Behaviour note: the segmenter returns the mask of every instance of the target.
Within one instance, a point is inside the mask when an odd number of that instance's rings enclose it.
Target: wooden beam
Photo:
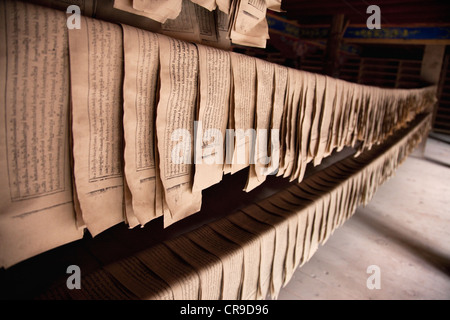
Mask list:
[[[432,126],[434,128],[438,111],[440,101],[444,90],[444,86],[446,77],[446,73],[449,68],[450,58],[450,54],[446,54],[441,61],[441,68],[439,78],[437,84],[438,84],[437,93],[438,102],[434,107],[433,111]],[[431,51],[431,49],[428,50]]]
[[[330,33],[327,43],[325,58],[324,73],[330,76],[334,77],[338,77],[339,73],[339,53],[341,45],[343,35],[344,27],[344,18],[345,18],[343,14],[337,14],[333,16]]]
[[[440,77],[445,51],[445,45],[427,45],[425,48],[424,54],[423,56],[420,76],[421,74],[422,79],[432,84],[438,84]]]
[[[425,47],[424,54],[422,59],[421,70],[420,75],[422,79],[432,84],[437,85],[437,97],[439,97],[439,86],[442,86],[441,81],[440,81],[444,59],[445,51],[445,45],[428,45]],[[425,157],[425,151],[427,139],[423,139],[417,148],[417,152],[421,157]],[[432,124],[433,127],[436,118],[437,110],[439,106],[439,102],[436,102],[433,107]],[[445,67],[447,67],[448,61],[448,56],[447,59],[447,63],[444,63]]]
[[[373,38],[361,39],[345,38],[342,40],[346,43],[374,44],[388,44],[409,45],[450,45],[450,39],[393,39]]]

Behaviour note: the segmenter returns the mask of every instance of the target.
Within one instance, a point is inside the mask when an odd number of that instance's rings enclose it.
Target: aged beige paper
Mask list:
[[[216,21],[217,18],[224,18],[221,16],[217,16],[214,11],[210,11],[196,4],[189,0],[182,0],[182,8],[180,14],[174,19],[169,19],[161,25],[161,33],[177,39],[198,43],[207,44],[205,45],[221,48],[229,48],[229,40],[228,43],[224,40],[220,30],[216,29],[220,27],[218,23],[224,23],[224,21]]]
[[[69,129],[69,74],[66,17],[63,12],[16,1],[1,1],[0,6],[0,92],[0,176],[3,183],[0,193],[0,267],[9,267],[23,260],[72,241],[82,238],[84,229],[77,227],[72,194]]]
[[[84,15],[113,23],[121,24],[125,24],[149,31],[156,32],[161,32],[161,23],[155,20],[151,19],[151,15],[149,16],[145,12],[133,9],[132,4],[132,0],[112,0],[108,1],[86,0],[82,1],[78,0],[77,3],[84,2],[86,7],[87,2],[93,2],[93,10],[92,14],[87,14],[81,13]],[[64,0],[59,0],[66,3],[66,9],[69,3]],[[69,4],[76,4],[74,1]]]
[[[249,192],[266,180],[267,171],[266,168],[270,161],[269,154],[269,143],[270,127],[273,107],[274,89],[274,64],[265,61],[260,59],[256,59],[256,67],[257,89],[256,104],[255,125],[256,135],[253,142],[254,146],[253,160],[250,165],[249,176],[245,187],[245,191]]]
[[[312,110],[312,122],[310,136],[309,150],[308,150],[310,157],[314,163],[318,150],[319,143],[320,139],[320,119],[323,108],[324,94],[325,87],[326,83],[326,77],[323,75],[315,74],[315,91]]]
[[[284,285],[286,285],[290,280],[294,272],[296,267],[297,256],[298,251],[296,247],[297,245],[298,230],[298,226],[299,220],[296,211],[298,208],[287,202],[283,199],[277,194],[276,196],[269,198],[265,201],[261,202],[261,206],[262,206],[273,213],[282,217],[283,217],[284,221],[288,226],[288,244],[286,257],[285,264],[285,268]]]
[[[277,174],[279,168],[281,153],[280,155],[281,141],[281,124],[284,110],[288,76],[288,68],[280,65],[274,64],[274,79],[275,82],[274,87],[274,98],[270,128],[270,137],[268,145],[268,149],[270,153],[270,160],[266,170],[268,175]]]
[[[335,93],[332,110],[331,111],[330,128],[328,132],[328,138],[327,145],[325,151],[324,157],[328,157],[333,151],[337,146],[339,137],[339,133],[340,129],[339,126],[341,114],[341,110],[343,102],[343,83],[338,79],[335,80],[336,84]]]
[[[280,141],[281,139],[281,155],[280,164],[277,176],[281,176],[285,177],[286,168],[289,164],[289,159],[292,155],[290,148],[291,120],[293,100],[294,94],[296,90],[296,78],[294,75],[293,69],[288,68],[288,77],[286,93],[285,104],[282,121],[281,134]]]
[[[132,206],[134,214],[141,225],[145,224],[158,216],[155,210],[156,178],[155,153],[154,137],[155,131],[156,105],[157,84],[159,64],[159,42],[156,34],[122,24],[124,40],[124,75],[123,104],[124,112],[123,121],[125,144],[124,158],[125,168],[125,176],[132,198]]]
[[[164,225],[167,226],[200,210],[201,206],[201,191],[192,191],[193,176],[194,126],[197,93],[198,59],[197,49],[195,45],[160,35],[158,35],[160,48],[160,99],[157,107],[156,126],[159,156],[159,172],[164,190],[164,197],[171,214],[164,216]]]
[[[136,300],[139,298],[124,286],[117,282],[115,278],[107,271],[103,269],[99,269],[82,277],[82,290],[68,290],[64,282],[65,292],[68,292],[71,300]]]
[[[379,103],[383,108],[380,112],[379,116],[382,121],[377,122],[376,130],[375,134],[377,138],[376,144],[380,144],[384,141],[393,133],[392,126],[393,126],[392,105],[397,102],[395,93],[391,95],[386,90],[380,90],[379,95]]]
[[[291,76],[292,72],[288,67],[287,69],[287,75],[286,88],[281,117],[280,130],[280,139],[279,137],[280,145],[279,149],[280,151],[280,155],[279,159],[278,170],[275,176],[283,176],[285,169],[285,164],[288,136],[288,124],[291,122],[287,120],[290,112],[294,90],[293,91],[294,86],[290,82],[295,83],[295,79]]]
[[[142,16],[154,20],[155,22],[164,23],[169,17],[175,19],[179,14],[181,10],[181,0],[148,0],[150,2],[160,2],[158,3],[163,6],[159,7],[156,7],[157,10],[153,12],[147,12],[142,10],[145,6],[144,1],[148,1],[146,0],[140,0],[138,5],[141,9],[134,8],[135,0],[114,0],[113,4],[113,8],[119,10],[127,12],[132,14]],[[167,3],[171,3],[174,5],[170,7],[164,7]],[[105,6],[104,3],[99,5]]]
[[[288,105],[287,113],[286,140],[286,150],[284,164],[284,168],[283,177],[290,177],[294,169],[296,154],[295,155],[296,145],[296,141],[298,137],[297,132],[298,124],[297,117],[299,109],[300,96],[303,86],[303,80],[300,71],[290,68],[288,73],[290,80],[289,85],[291,86],[292,98]]]
[[[329,186],[325,184],[320,181],[318,176],[314,175],[305,181],[305,185],[310,188],[310,190],[315,192],[321,196],[322,200],[322,205],[323,203],[322,211],[321,215],[316,214],[316,218],[321,218],[320,223],[318,227],[318,242],[321,243],[325,237],[326,232],[331,199],[331,193],[329,189]]]
[[[227,51],[231,50],[231,41],[228,37],[228,31],[229,15],[225,13],[218,8],[214,11],[215,17],[215,25],[217,37],[217,42],[213,43],[209,43],[210,45]]]
[[[238,44],[238,45],[255,47],[260,48],[265,48],[267,43],[267,37],[262,37],[246,35],[239,33],[232,29],[229,36],[233,44]],[[254,29],[258,30],[255,34],[264,34],[268,28],[267,22],[265,19],[260,21]]]
[[[359,182],[361,178],[361,174],[354,175],[353,173],[348,179],[348,183],[349,187],[348,186],[349,192],[347,202],[348,219],[349,218],[354,214],[355,210],[356,212],[355,200],[360,192],[359,186],[360,184]]]
[[[222,275],[223,269],[221,260],[212,254],[203,249],[184,236],[182,236],[166,241],[165,244],[176,254],[180,257],[188,264],[194,268],[198,274],[200,280],[199,297],[200,300],[216,300],[220,299],[222,291]]]
[[[298,72],[297,75],[298,81],[300,84],[300,88],[298,104],[297,111],[296,123],[294,124],[295,128],[294,132],[295,136],[294,147],[295,145],[294,153],[294,157],[293,168],[290,177],[290,181],[299,180],[299,176],[302,171],[302,168],[306,166],[306,155],[305,157],[305,161],[303,161],[302,154],[302,144],[303,134],[302,130],[304,129],[302,125],[305,117],[310,115],[306,113],[306,106],[304,100],[306,95],[308,82],[306,73],[302,72]]]
[[[157,216],[161,216],[170,215],[170,211],[168,210],[167,205],[165,202],[164,191],[164,187],[163,187],[160,175],[159,164],[160,163],[159,158],[159,152],[155,152],[155,167],[157,168],[155,171],[155,177],[156,181],[155,190],[155,213]],[[156,145],[157,147],[157,136],[155,133],[154,138],[155,147]],[[155,150],[156,151],[157,151],[156,147]]]
[[[200,34],[200,27],[196,12],[196,5],[189,0],[181,0],[182,7],[180,13],[174,18],[169,19],[162,24],[162,33],[166,35],[177,39],[199,43],[200,43],[201,39]]]
[[[105,266],[104,269],[112,275],[118,281],[131,292],[136,295],[139,299],[150,300],[173,300],[173,293],[171,287],[163,280],[156,276],[135,256],[131,256],[124,259]]]
[[[347,181],[348,177],[348,173],[341,173],[339,177],[334,177],[330,176],[332,172],[332,168],[328,168],[325,173],[324,180],[330,181],[328,182],[332,184],[334,183],[334,187],[330,192],[329,203],[328,200],[329,216],[327,219],[327,223],[329,222],[333,225],[332,229],[335,229],[339,224],[341,214],[346,214],[348,206],[348,198],[349,194],[347,193],[348,187],[347,189],[348,183]],[[325,233],[324,238],[327,238],[330,231],[328,228]],[[334,201],[333,197],[338,199]]]
[[[194,4],[195,10],[196,19],[199,26],[200,39],[201,43],[203,43],[207,45],[216,47],[218,40],[218,36],[216,28],[217,26],[216,21],[216,17],[215,12],[206,9],[198,5]]]
[[[258,205],[272,214],[277,216],[281,218],[281,223],[287,226],[287,239],[286,256],[284,262],[284,267],[283,286],[287,284],[291,278],[294,270],[295,254],[295,249],[297,234],[297,230],[298,222],[297,218],[293,212],[288,209],[284,208],[281,203],[282,200],[277,197],[270,197],[258,203]]]
[[[289,209],[293,212],[295,212],[298,220],[297,232],[295,249],[294,254],[294,269],[301,265],[305,262],[305,251],[307,240],[309,246],[309,241],[306,237],[308,224],[308,219],[309,211],[313,205],[312,202],[306,199],[301,199],[294,195],[290,192],[289,188],[277,194],[276,198],[277,197],[284,208]]]
[[[342,189],[340,185],[342,178],[340,177],[334,177],[330,175],[329,170],[325,170],[315,175],[315,180],[311,182],[313,183],[315,182],[321,186],[324,186],[329,194],[329,198],[327,211],[323,218],[322,232],[320,240],[322,243],[326,242],[328,238],[331,234],[334,228],[334,218],[337,213],[337,199],[339,194]]]
[[[275,251],[275,229],[272,227],[262,223],[250,217],[243,212],[237,212],[227,217],[228,221],[229,220],[237,226],[251,233],[258,238],[260,245],[260,257],[259,282],[258,286],[257,299],[264,299],[267,297],[271,283],[274,257]]]
[[[346,145],[346,141],[349,130],[348,126],[349,124],[349,113],[352,112],[351,107],[352,109],[352,104],[353,88],[349,82],[342,81],[342,90],[343,88],[342,96],[341,113],[339,123],[339,127],[337,143],[337,151],[341,151]]]
[[[273,260],[272,268],[271,285],[270,289],[272,297],[277,297],[281,288],[282,288],[284,281],[284,275],[285,265],[288,243],[288,225],[284,223],[282,218],[269,212],[262,207],[255,204],[243,208],[242,211],[254,219],[270,226],[275,229],[275,250]]]
[[[351,114],[352,118],[350,118],[350,122],[349,126],[352,134],[351,133],[350,139],[351,137],[351,147],[355,147],[358,140],[359,130],[360,130],[359,125],[359,119],[362,107],[363,91],[364,86],[355,86],[355,90],[354,92],[353,99],[354,107],[352,104],[353,113]]]
[[[133,209],[132,200],[132,195],[126,180],[125,178],[123,182],[124,200],[124,215],[125,215],[124,219],[125,223],[130,227],[128,228],[133,228],[139,225],[140,224],[137,218]]]
[[[234,112],[233,116],[234,122],[234,143],[231,172],[232,174],[249,166],[253,153],[254,125],[256,102],[256,67],[255,58],[232,52],[230,53],[232,66],[234,89],[233,102]]]
[[[228,119],[231,85],[231,64],[229,52],[200,45],[198,45],[199,63],[199,113],[197,123],[195,141],[195,171],[193,187],[193,191],[200,191],[209,187],[221,181],[223,174],[223,165],[225,161],[225,137]]]
[[[191,0],[192,2],[197,4],[198,5],[207,9],[210,11],[214,10],[217,7],[216,0]]]
[[[301,124],[301,139],[300,146],[301,162],[300,170],[298,173],[297,181],[300,183],[302,181],[306,171],[306,167],[308,163],[312,160],[309,150],[311,132],[313,117],[313,107],[315,88],[315,75],[311,73],[307,72],[303,72],[304,79],[305,89],[302,102],[304,106],[304,115],[303,120]]]
[[[221,300],[232,300],[241,299],[240,290],[242,281],[243,273],[244,254],[243,249],[239,246],[223,237],[218,234],[208,226],[204,226],[186,234],[187,237],[202,248],[213,254],[221,260],[223,269],[222,276],[222,287]]]
[[[377,109],[378,105],[377,106],[378,99],[377,94],[378,90],[373,87],[369,87],[367,98],[368,99],[366,111],[366,121],[364,125],[365,129],[365,135],[363,141],[363,148],[370,150],[372,147],[374,140],[373,134],[375,123],[374,119],[380,119],[376,117],[377,113]]]
[[[365,139],[367,135],[367,128],[366,123],[367,125],[368,109],[369,97],[370,87],[366,86],[360,86],[361,94],[359,102],[359,112],[356,125],[357,131],[357,139],[361,142],[357,150],[357,156],[363,151],[365,147],[367,142]]]
[[[261,254],[260,241],[252,234],[238,227],[226,219],[221,219],[209,224],[212,229],[222,236],[238,245],[242,248],[244,257],[243,276],[241,286],[241,293],[240,300],[255,300],[257,296],[259,284],[259,274],[261,259]]]
[[[267,5],[265,0],[237,0],[234,10],[235,11],[231,27],[229,32],[229,36],[232,40],[233,43],[243,45],[265,48],[267,39],[269,39],[268,28],[266,17]]]
[[[224,13],[228,15],[230,12],[231,3],[234,1],[230,0],[216,0],[217,8]]]
[[[81,29],[73,29],[69,31],[70,73],[71,77],[73,153],[74,159],[74,172],[80,206],[86,226],[93,236],[124,220],[123,207],[123,125],[122,121],[123,113],[122,99],[123,81],[123,64],[122,31],[120,26],[113,24],[81,16]]]
[[[321,112],[321,116],[319,122],[319,133],[317,151],[316,157],[314,159],[314,165],[316,166],[321,163],[323,158],[327,155],[326,151],[329,138],[330,124],[332,120],[333,104],[335,99],[336,91],[336,79],[326,76],[325,79],[325,85],[323,95],[323,103]]]
[[[140,252],[135,255],[143,264],[162,279],[171,287],[173,294],[174,300],[195,300],[199,299],[200,280],[196,271],[172,252],[168,247],[161,243],[159,243],[146,250]]]
[[[348,184],[344,183],[341,183],[338,191],[340,195],[340,199],[339,206],[337,212],[338,212],[336,216],[335,217],[335,226],[337,227],[341,225],[343,223],[346,211],[346,207],[348,200]],[[345,172],[341,172],[341,175],[344,176],[348,173]]]
[[[182,0],[131,0],[133,1],[127,1],[127,8],[129,7],[129,3],[131,2],[132,8],[133,9],[139,12],[143,12],[145,16],[162,23],[166,22],[167,19],[173,19],[177,18],[180,13],[182,6]],[[117,2],[117,0],[114,1]]]
[[[290,190],[292,194],[302,199],[307,199],[313,203],[307,205],[307,211],[308,215],[307,220],[307,225],[305,233],[305,246],[303,252],[303,257],[302,259],[303,263],[309,260],[312,255],[314,254],[318,247],[319,243],[319,229],[321,221],[322,205],[322,201],[320,197],[315,193],[307,191],[303,188],[304,183],[298,185],[294,185],[292,190]]]

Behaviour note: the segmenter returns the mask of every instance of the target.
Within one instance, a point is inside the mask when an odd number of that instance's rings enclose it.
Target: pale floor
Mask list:
[[[450,299],[450,144],[428,138],[425,150],[425,159],[412,154],[397,170],[396,175],[380,187],[369,205],[358,209],[353,217],[336,230],[325,245],[320,247],[310,261],[296,271],[290,282],[281,291],[278,299],[284,300],[303,299]],[[367,268],[372,265],[378,266],[380,271],[380,289],[367,289],[367,279],[372,275],[367,272]]]

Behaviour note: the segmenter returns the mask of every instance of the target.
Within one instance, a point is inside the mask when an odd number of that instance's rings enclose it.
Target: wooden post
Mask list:
[[[431,84],[438,85],[440,81],[441,72],[444,58],[445,50],[445,45],[426,45],[423,56],[422,60],[421,71],[421,78]],[[425,155],[426,139],[424,139],[417,148],[413,154],[423,158]],[[437,111],[438,103],[433,106],[433,123]]]
[[[445,45],[427,45],[425,48],[421,68],[421,78],[426,81],[432,84],[438,84],[440,77],[445,50]]]
[[[324,74],[334,77],[339,77],[339,52],[343,36],[344,24],[344,14],[337,14],[333,16],[331,25],[330,34],[327,43],[324,68]]]

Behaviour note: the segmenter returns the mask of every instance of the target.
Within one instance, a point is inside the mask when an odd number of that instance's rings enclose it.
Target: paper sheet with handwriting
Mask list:
[[[200,45],[198,45],[199,63],[199,112],[197,122],[195,141],[195,173],[193,187],[193,191],[199,191],[207,188],[221,181],[223,174],[223,166],[225,159],[225,137],[229,110],[231,82],[231,63],[229,53],[225,51]]]
[[[312,121],[310,135],[310,143],[308,152],[313,162],[317,154],[319,144],[320,136],[320,128],[319,123],[323,106],[324,93],[326,81],[325,75],[315,74],[315,91],[312,109]]]
[[[168,247],[161,243],[160,243],[148,249],[140,252],[135,255],[145,266],[157,275],[171,287],[173,294],[174,300],[198,300],[200,281],[198,274],[192,267],[187,264],[171,251]]]
[[[304,115],[300,130],[301,130],[301,140],[299,150],[300,153],[298,161],[302,163],[298,174],[297,180],[299,183],[302,181],[306,171],[306,167],[308,163],[312,160],[309,150],[312,123],[313,119],[312,115],[314,95],[315,89],[315,77],[313,73],[304,72],[304,82],[306,87],[304,92],[303,97],[302,103],[304,107]]]
[[[332,120],[333,103],[334,103],[336,92],[336,79],[326,76],[325,77],[325,87],[323,93],[323,102],[321,110],[321,115],[319,121],[319,129],[318,140],[317,153],[314,162],[315,166],[321,164],[322,160],[326,155],[326,151],[329,138],[330,124]]]
[[[71,78],[72,106],[72,124],[74,167],[74,173],[77,189],[77,193],[83,218],[89,231],[94,236],[124,220],[123,161],[123,107],[122,102],[123,80],[123,40],[121,26],[85,17],[81,17],[81,29],[69,29],[70,72]]]
[[[189,0],[181,0],[181,9],[177,17],[168,19],[162,24],[161,28],[161,32],[164,34],[181,40],[194,42],[198,43],[201,41],[200,32],[200,27],[196,12],[196,5]]]
[[[265,0],[237,0],[234,8],[235,12],[232,20],[232,24],[229,32],[229,36],[232,40],[232,42],[237,44],[265,48],[266,46],[266,40],[269,39],[268,26],[266,18],[267,5]]]
[[[123,120],[125,144],[124,158],[125,166],[125,177],[131,193],[134,214],[141,225],[145,224],[158,216],[155,210],[156,178],[155,151],[155,128],[157,89],[159,62],[159,42],[156,34],[125,25],[122,25],[124,37],[124,103],[124,116]]]
[[[201,191],[192,191],[193,182],[194,126],[195,114],[197,107],[198,73],[198,55],[196,45],[163,36],[158,34],[160,49],[160,77],[161,81],[160,92],[160,98],[157,108],[156,127],[158,143],[160,176],[164,189],[165,199],[171,215],[164,215],[164,225],[167,226],[200,210],[201,206]]]
[[[286,202],[282,199],[278,197],[274,197],[266,199],[259,203],[264,209],[269,211],[273,214],[278,216],[282,218],[284,224],[288,226],[287,238],[288,236],[287,249],[285,263],[284,282],[284,286],[288,283],[292,276],[294,271],[295,265],[295,257],[297,238],[298,219],[296,214],[291,209],[289,205],[286,205]]]
[[[151,273],[144,263],[134,256],[130,256],[125,259],[107,265],[103,268],[112,275],[111,276],[121,283],[125,287],[140,299],[151,300],[173,300],[173,293],[171,287],[163,280]]]
[[[179,14],[181,10],[181,4],[182,0],[114,0],[114,8],[135,14],[144,16],[153,20],[163,23],[168,19],[175,19]]]
[[[270,153],[270,160],[266,167],[266,171],[268,175],[277,174],[280,165],[281,149],[280,151],[281,145],[280,141],[281,137],[281,128],[284,109],[288,77],[288,68],[280,65],[275,65],[274,76],[274,91],[272,115],[270,122],[270,138],[268,144]]]
[[[172,251],[183,259],[187,263],[193,267],[198,274],[200,282],[199,299],[202,300],[219,300],[222,294],[222,276],[223,268],[221,260],[212,254],[202,248],[184,236],[182,236],[166,241],[165,243]]]
[[[16,1],[1,1],[0,7],[0,60],[0,175],[3,186],[0,191],[0,266],[8,267],[30,257],[83,237],[83,230],[78,228],[73,203],[69,146],[69,63],[67,39],[66,16],[62,12]]]
[[[307,77],[306,73],[302,72],[297,72],[298,81],[301,85],[299,96],[297,111],[297,120],[294,126],[295,128],[295,139],[294,143],[295,147],[294,152],[294,164],[293,169],[290,176],[290,181],[299,180],[299,176],[302,171],[302,168],[307,164],[303,162],[302,155],[302,144],[303,134],[302,130],[304,129],[302,125],[305,117],[310,115],[306,113],[306,105],[304,102],[304,97],[307,91]]]
[[[270,128],[273,108],[274,88],[274,64],[265,61],[260,59],[256,59],[256,70],[257,86],[256,90],[257,94],[256,99],[255,127],[256,133],[253,143],[254,145],[253,160],[250,165],[249,176],[245,187],[245,191],[251,191],[265,181],[268,173],[265,166],[270,162],[269,146]]]
[[[283,285],[285,273],[285,263],[287,255],[288,241],[288,224],[283,222],[282,218],[269,212],[268,210],[259,205],[253,204],[242,209],[243,212],[254,219],[271,227],[275,230],[275,249],[272,267],[271,290],[272,296],[278,296],[279,292]]]
[[[257,238],[260,243],[260,256],[259,281],[258,290],[256,298],[259,299],[264,299],[267,297],[271,285],[272,277],[273,264],[275,252],[275,245],[276,241],[275,236],[275,228],[260,222],[252,218],[243,212],[236,212],[226,218],[240,228],[252,233]]]
[[[243,278],[243,273],[244,253],[242,248],[238,245],[221,236],[208,226],[204,226],[186,234],[189,239],[221,260],[222,264],[222,286],[221,299],[226,300],[233,300],[240,299],[241,295],[240,294],[241,282]]]
[[[238,245],[242,248],[244,256],[243,275],[241,283],[241,295],[240,299],[245,300],[255,300],[257,296],[259,284],[259,272],[261,260],[260,242],[254,235],[238,227],[226,219],[221,219],[208,225],[219,234]]]
[[[231,55],[231,61],[233,74],[234,90],[234,111],[233,115],[234,119],[234,148],[231,172],[233,174],[249,166],[250,160],[253,156],[253,142],[254,125],[256,102],[256,65],[255,58],[232,52]]]

